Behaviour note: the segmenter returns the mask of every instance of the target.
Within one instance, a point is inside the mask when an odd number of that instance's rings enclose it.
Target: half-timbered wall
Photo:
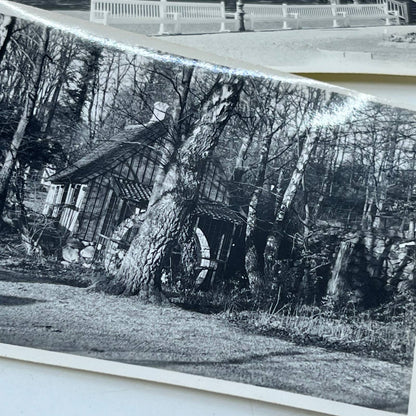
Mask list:
[[[79,219],[80,224],[78,230],[76,230],[76,235],[80,238],[87,241],[93,241],[95,236],[100,232],[99,228],[106,206],[108,206],[108,200],[111,188],[110,185],[110,181],[105,175],[94,179],[87,184],[87,191],[85,204]]]
[[[127,200],[120,197],[117,188],[114,184],[114,178],[123,178],[149,187],[153,185],[156,176],[161,168],[157,151],[150,146],[141,148],[139,152],[104,172],[92,172],[80,180],[83,184],[53,184],[47,198],[44,211],[48,215],[58,215],[57,207],[61,206],[62,208],[59,220],[61,226],[65,228],[84,241],[97,241],[102,237],[110,237],[118,224],[135,213],[137,209],[142,209],[146,207],[148,201],[143,201],[141,205],[136,201]],[[220,167],[209,163],[201,188],[201,196],[212,201],[228,204],[226,188],[222,181],[223,176]]]

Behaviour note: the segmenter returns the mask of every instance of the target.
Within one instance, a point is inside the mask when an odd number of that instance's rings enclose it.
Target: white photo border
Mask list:
[[[316,412],[320,414],[335,416],[398,416],[403,414],[364,407],[285,391],[208,377],[124,363],[64,353],[0,343],[0,357],[8,359],[49,366],[125,378],[133,379],[152,383],[156,383],[240,398],[259,401],[302,411]],[[416,375],[416,361],[414,359],[408,411],[407,416],[414,416],[416,408],[416,391],[415,387]]]

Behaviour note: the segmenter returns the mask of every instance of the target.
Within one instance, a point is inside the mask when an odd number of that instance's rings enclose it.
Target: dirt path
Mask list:
[[[302,347],[276,338],[244,333],[220,317],[213,315],[203,315],[173,307],[161,307],[140,303],[134,298],[122,298],[96,293],[90,293],[81,288],[52,284],[9,281],[0,281],[0,342],[40,348],[162,368],[275,388],[376,408],[406,413],[410,384],[411,369],[405,367],[347,353],[333,352],[314,347]]]

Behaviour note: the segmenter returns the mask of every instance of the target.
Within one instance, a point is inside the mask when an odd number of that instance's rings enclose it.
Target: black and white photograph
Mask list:
[[[0,20],[0,343],[65,353],[201,376],[399,414],[408,415],[416,330],[416,239],[416,113],[404,108],[394,107],[370,97],[310,83],[294,77],[264,76],[145,50],[110,46],[33,21],[2,14]]]
[[[358,73],[416,76],[416,0],[192,0],[183,1],[171,0],[17,0],[24,4],[44,8],[92,22],[154,37],[162,37],[165,41],[198,49],[226,58],[230,58],[288,72],[299,73]]]

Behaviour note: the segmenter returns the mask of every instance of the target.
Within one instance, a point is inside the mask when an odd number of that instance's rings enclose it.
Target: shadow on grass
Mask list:
[[[162,368],[166,366],[175,365],[203,366],[215,366],[223,364],[227,365],[239,365],[256,361],[261,361],[272,357],[285,356],[291,357],[295,355],[303,355],[303,352],[295,351],[291,351],[287,352],[272,352],[264,354],[253,354],[245,356],[240,357],[236,357],[224,360],[214,361],[195,361],[187,360],[189,361],[169,360],[145,360],[125,361],[131,364],[141,365]]]
[[[92,283],[88,282],[83,282],[81,281],[63,277],[62,275],[58,276],[51,276],[47,278],[45,277],[41,277],[35,273],[19,272],[9,270],[1,269],[0,267],[0,281],[8,282],[23,283],[39,283],[56,284],[69,286],[76,287],[87,287]]]
[[[40,302],[45,302],[47,301],[30,298],[18,297],[14,296],[0,295],[0,306],[15,306],[26,305],[35,303]]]

